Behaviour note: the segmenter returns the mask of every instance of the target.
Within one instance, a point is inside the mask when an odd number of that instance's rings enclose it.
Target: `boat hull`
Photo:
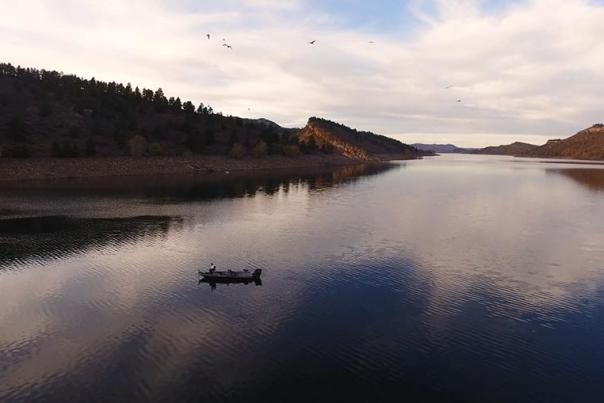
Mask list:
[[[262,270],[258,269],[253,272],[245,271],[225,271],[203,272],[199,272],[200,276],[205,280],[216,282],[238,282],[238,281],[242,282],[246,281],[251,282],[256,280],[260,278],[261,271]]]

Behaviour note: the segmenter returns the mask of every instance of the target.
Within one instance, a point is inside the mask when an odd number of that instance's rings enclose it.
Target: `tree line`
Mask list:
[[[293,156],[303,153],[334,152],[328,145],[318,146],[314,140],[300,144],[295,131],[263,122],[231,116],[225,116],[204,103],[195,106],[192,101],[166,95],[161,87],[155,90],[130,85],[85,78],[50,70],[16,67],[9,63],[0,63],[0,156],[23,158],[31,156],[63,158],[104,155],[180,155],[184,153],[229,155],[237,159],[247,155],[257,157],[281,154]]]

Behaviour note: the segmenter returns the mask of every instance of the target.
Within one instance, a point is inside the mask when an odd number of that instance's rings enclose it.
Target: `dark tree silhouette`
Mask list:
[[[190,101],[186,101],[183,105],[182,109],[183,109],[185,113],[190,114],[194,114],[195,112],[195,108],[192,102]]]
[[[15,116],[10,119],[8,124],[9,136],[13,141],[21,143],[26,141],[26,126],[24,120],[22,116]]]
[[[157,143],[162,155],[180,155],[186,150],[203,150],[204,154],[215,154],[226,155],[235,143],[244,143],[249,150],[260,141],[264,142],[269,153],[281,153],[281,145],[287,145],[295,130],[278,129],[263,122],[215,113],[213,108],[205,103],[199,103],[197,109],[191,101],[182,102],[180,98],[172,96],[168,98],[161,87],[155,91],[128,83],[104,82],[94,78],[86,79],[55,71],[14,66],[7,63],[0,63],[0,147],[4,156],[29,155],[36,157],[46,157],[51,156],[65,158],[75,155],[123,156],[128,154],[127,140],[141,134],[150,144]],[[27,150],[16,146],[28,144]]]

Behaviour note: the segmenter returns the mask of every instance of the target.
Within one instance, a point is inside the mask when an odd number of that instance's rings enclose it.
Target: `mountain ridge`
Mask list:
[[[604,124],[599,123],[580,131],[571,137],[564,139],[550,140],[545,144],[534,149],[524,154],[524,156],[542,158],[567,158],[585,160],[604,160]]]
[[[307,144],[314,141],[318,147],[327,146],[332,148],[340,154],[350,158],[361,160],[367,160],[378,159],[382,156],[388,155],[415,156],[429,154],[397,140],[370,132],[356,130],[335,122],[315,117],[311,117],[306,125],[299,133],[299,137],[300,141]]]
[[[415,143],[410,145],[420,150],[438,153],[467,153],[476,149],[471,148],[467,148],[459,147],[453,144],[431,144],[419,143]]]
[[[476,150],[472,151],[473,154],[496,155],[511,155],[509,156],[523,155],[530,151],[539,147],[539,146],[527,143],[517,141],[510,144],[495,146],[491,146]]]

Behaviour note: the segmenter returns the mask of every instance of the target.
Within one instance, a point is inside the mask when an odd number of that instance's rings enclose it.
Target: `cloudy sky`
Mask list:
[[[128,0],[0,0],[0,57],[3,61],[154,88],[162,87],[167,94],[208,104],[224,113],[248,117],[265,117],[287,126],[303,126],[308,116],[321,116],[353,126],[415,142],[451,142],[464,146],[482,146],[520,140],[543,144],[548,138],[565,137],[604,118],[604,0],[384,0],[380,1],[354,0]],[[233,50],[221,46],[223,37]],[[306,43],[317,39],[315,46]]]

